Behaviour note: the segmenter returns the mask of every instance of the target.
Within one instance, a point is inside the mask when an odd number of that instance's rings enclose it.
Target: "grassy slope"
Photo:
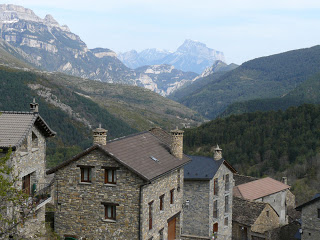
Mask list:
[[[254,99],[280,97],[291,91],[298,85],[314,74],[318,72],[320,67],[320,46],[316,46],[311,48],[297,50],[252,60],[245,63],[236,69],[225,74],[217,80],[213,81],[202,88],[197,90],[185,97],[179,100],[179,102],[195,110],[209,118],[214,118],[224,111],[226,107],[235,102]]]

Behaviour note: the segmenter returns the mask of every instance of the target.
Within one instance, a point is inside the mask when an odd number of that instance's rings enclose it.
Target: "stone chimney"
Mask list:
[[[182,159],[183,155],[183,135],[184,131],[180,130],[177,128],[176,130],[172,130],[170,131],[171,135],[171,154],[177,158]]]
[[[217,143],[217,145],[214,149],[214,160],[220,160],[222,157],[222,150],[218,145]]]
[[[106,145],[107,141],[107,134],[108,130],[106,130],[102,128],[101,129],[101,124],[99,124],[99,128],[94,129],[93,132],[93,143],[95,144],[102,145]]]
[[[39,111],[38,106],[39,104],[35,102],[35,98],[33,98],[33,102],[31,103],[30,104],[30,111],[34,113],[38,113]]]
[[[283,183],[287,185],[288,184],[287,179],[287,177],[282,177],[282,183]]]

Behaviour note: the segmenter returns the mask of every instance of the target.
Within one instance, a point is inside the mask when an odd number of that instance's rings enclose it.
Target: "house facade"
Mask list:
[[[194,156],[188,156],[193,160],[185,166],[184,175],[184,214],[182,230],[182,235],[183,239],[212,239],[213,236],[216,239],[231,240],[232,230],[232,192],[234,184],[233,175],[236,171],[222,157],[222,150],[218,146],[215,149],[214,159],[208,157]]]
[[[183,166],[191,160],[182,153],[183,131],[177,130],[171,131],[171,145],[167,144],[151,131],[141,133],[106,142],[107,131],[101,128],[94,130],[94,145],[71,159],[48,171],[47,174],[55,173],[55,231],[62,237],[94,239],[180,239],[180,228],[182,217],[183,185]]]
[[[232,229],[232,240],[271,240],[273,239],[269,231],[276,228],[280,226],[279,217],[277,213],[270,204],[261,202],[251,201],[240,198],[234,197],[233,200],[233,206]]]
[[[301,232],[300,230],[302,240],[309,240],[320,239],[320,192],[313,197],[313,199],[297,207],[296,209],[301,212]]]
[[[268,177],[260,179],[235,186],[233,192],[233,196],[253,201],[269,203],[277,213],[279,217],[280,224],[284,225],[288,223],[288,204],[295,204],[292,200],[288,201],[288,193],[290,186],[286,184]]]
[[[32,203],[34,206],[32,210],[32,217],[27,218],[23,223],[19,224],[16,230],[23,236],[28,238],[45,231],[44,220],[45,222],[45,212],[44,205],[51,200],[47,195],[38,200],[36,197],[40,197],[49,184],[47,181],[45,172],[46,138],[53,137],[55,134],[41,117],[38,112],[38,104],[34,102],[30,104],[31,112],[18,112],[10,111],[0,112],[0,147],[3,151],[2,156],[10,147],[12,151],[8,164],[13,167],[12,175],[17,177],[16,187],[23,190],[29,197],[28,203]],[[10,214],[16,214],[20,215],[20,212],[16,213],[14,207]]]

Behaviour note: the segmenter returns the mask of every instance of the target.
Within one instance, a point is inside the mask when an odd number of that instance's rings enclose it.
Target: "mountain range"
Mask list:
[[[223,52],[217,51],[213,49],[208,48],[206,44],[188,39],[174,52],[171,52],[167,50],[162,50],[154,48],[144,50],[138,53],[137,51],[133,50],[126,52],[122,53],[118,53],[118,57],[127,67],[135,69],[136,68],[147,65],[166,64],[173,65],[174,67],[183,71],[189,71],[194,72],[200,74],[208,67],[214,64],[214,62],[218,60],[224,62],[225,60]]]
[[[62,26],[50,15],[46,15],[44,19],[40,18],[31,10],[20,6],[8,4],[0,4],[0,18],[1,38],[10,45],[17,58],[36,68],[52,72],[52,70],[79,77],[111,83],[118,83],[145,87],[158,93],[164,96],[169,94],[181,86],[186,82],[191,81],[197,74],[183,71],[167,65],[164,61],[154,66],[144,67],[145,73],[140,68],[136,71],[125,66],[117,57],[116,53],[109,49],[103,48],[88,49],[87,45],[83,42],[79,36],[71,32],[67,25]],[[211,63],[204,58],[215,53],[203,47],[197,47],[205,53],[204,57],[198,56],[198,61],[208,64]],[[151,51],[145,51],[144,60],[152,56]],[[186,51],[188,43],[184,45],[179,52]],[[153,69],[157,69],[154,74],[149,74]],[[195,51],[189,53],[195,58]],[[189,40],[190,51],[193,49]],[[171,68],[169,76],[167,70]],[[187,56],[187,52],[182,56]],[[167,58],[170,56],[165,54]]]

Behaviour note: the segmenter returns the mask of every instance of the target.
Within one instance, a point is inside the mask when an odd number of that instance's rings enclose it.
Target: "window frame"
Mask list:
[[[225,213],[228,213],[229,211],[229,195],[226,195],[225,198]]]
[[[318,217],[320,220],[320,208],[317,209]]]
[[[214,187],[213,191],[215,196],[217,196],[219,193],[219,187],[218,178],[214,178]]]
[[[106,202],[101,202],[102,205],[104,205],[104,220],[109,220],[116,221],[117,213],[116,214],[117,210],[116,207],[120,205],[116,203]],[[109,207],[111,210],[111,217],[108,216],[108,211]]]
[[[149,229],[150,231],[153,227],[153,202],[155,201],[152,201],[148,203],[149,209]]]
[[[214,200],[213,205],[213,218],[218,218],[218,200]]]
[[[224,226],[228,226],[229,221],[228,217],[225,217],[224,220]]]
[[[230,176],[231,175],[227,174],[225,176],[225,191],[229,191],[230,189]]]
[[[171,189],[170,192],[170,205],[174,204],[174,190],[176,189]]]
[[[92,168],[94,168],[94,166],[80,165],[78,165],[76,166],[80,168],[80,182],[83,183],[92,183]],[[87,169],[87,176],[88,180],[85,180],[84,175],[85,177],[85,169]]]
[[[163,211],[164,211],[164,198],[165,194],[164,194],[160,196],[159,199],[160,200],[159,207],[160,212]]]

